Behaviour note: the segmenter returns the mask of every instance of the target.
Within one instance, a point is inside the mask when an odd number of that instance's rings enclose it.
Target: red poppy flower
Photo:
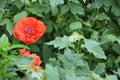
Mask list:
[[[34,43],[45,33],[46,29],[46,28],[43,22],[36,19],[32,17],[28,17],[26,18],[22,18],[22,19],[17,22],[19,23],[16,23],[16,24],[13,31],[13,35],[18,39],[26,44],[30,44]]]
[[[35,58],[35,60],[34,62],[31,63],[36,66],[40,66],[41,62],[41,61],[40,57],[35,54],[30,54],[30,52],[28,50],[24,49],[20,49],[19,52],[20,52],[20,56],[27,56],[31,58]]]

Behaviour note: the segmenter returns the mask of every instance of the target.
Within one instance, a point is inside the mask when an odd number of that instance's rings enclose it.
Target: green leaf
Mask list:
[[[115,43],[115,45],[114,43],[112,49],[117,53],[120,55],[120,45],[119,45]]]
[[[40,5],[42,5],[42,0],[39,0]]]
[[[39,5],[41,4],[37,4],[29,8],[26,9],[31,13],[37,15],[39,17],[44,17],[41,13],[45,10]]]
[[[13,44],[7,48],[8,51],[16,48],[24,48],[28,49],[30,48],[25,45],[21,44]]]
[[[45,31],[49,33],[52,32],[53,28],[53,24],[55,24],[50,20],[49,19],[46,23],[46,28],[48,29]]]
[[[35,59],[34,58],[24,57],[20,57],[15,61],[18,67],[23,70],[27,70],[30,66],[31,64]]]
[[[116,75],[107,75],[105,79],[106,80],[118,80]]]
[[[100,21],[104,20],[108,20],[109,22],[110,18],[104,13],[100,13],[102,14],[98,14],[96,17],[97,20],[102,20]]]
[[[70,25],[70,29],[71,31],[79,29],[83,28],[82,27],[82,25],[80,21],[75,21],[77,22],[72,22]]]
[[[98,74],[103,74],[101,73],[105,72],[105,67],[106,69],[105,63],[97,63],[99,64],[95,67],[94,72]]]
[[[8,21],[6,25],[6,29],[10,35],[11,37],[12,35],[14,25],[13,22],[9,21]]]
[[[51,8],[52,15],[55,16],[56,16],[58,12],[58,8],[57,7],[53,8],[55,9]]]
[[[5,8],[6,0],[0,0],[0,9],[4,9]]]
[[[36,0],[32,0],[32,3],[38,1]]]
[[[53,9],[60,4],[63,4],[64,2],[64,0],[50,0],[50,4]]]
[[[116,74],[120,77],[120,67],[119,69],[118,67],[117,72],[113,72]]]
[[[9,43],[8,38],[6,34],[3,34],[1,38],[0,39],[0,49],[4,49],[3,50],[9,46]]]
[[[63,55],[58,56],[58,59],[63,62],[64,67],[66,68],[70,68],[80,66],[85,66],[85,63],[83,59],[82,60],[83,54],[72,54],[72,51],[70,49],[66,48]]]
[[[37,71],[33,71],[29,73],[27,73],[28,80],[44,80],[44,74],[43,76],[44,71],[41,69]],[[37,66],[35,67],[39,69],[39,67]]]
[[[2,19],[3,15],[3,14],[0,10],[0,21]]]
[[[30,6],[30,0],[21,0],[21,2],[29,6]]]
[[[120,14],[120,7],[118,6],[112,6],[111,12],[115,14],[113,15],[120,16],[119,12]]]
[[[47,45],[54,45],[54,48],[62,49],[68,47],[74,47],[74,45],[70,40],[69,42],[69,37],[67,36],[62,37],[64,38],[60,37],[56,37],[55,40],[48,42]]]
[[[46,64],[48,60],[48,59],[53,56],[52,50],[47,46],[49,45],[45,45],[44,43],[42,52],[43,54],[43,59]]]
[[[104,0],[96,0],[90,5],[90,9],[94,9],[97,8],[98,9],[102,7],[103,5]]]
[[[118,66],[120,62],[120,57],[119,55],[115,61],[115,64]]]
[[[105,54],[103,50],[99,45],[99,43],[93,40],[87,39],[85,41],[85,46],[89,52],[93,54],[96,58],[102,59],[106,59],[106,58]]]
[[[112,5],[116,2],[114,0],[104,0],[103,4],[107,7],[113,6]]]
[[[93,31],[91,35],[91,38],[90,39],[94,40],[98,40],[99,32],[97,31]]]
[[[25,11],[23,11],[19,13],[14,16],[14,23],[18,22],[21,18],[23,18],[27,17],[27,12]]]
[[[69,6],[71,11],[73,15],[79,14],[80,15],[84,15],[84,8],[80,7],[82,6],[76,3],[69,3]]]
[[[101,75],[98,75],[93,72],[91,74],[92,79],[95,80],[104,80],[99,76]]]
[[[24,5],[20,0],[16,0],[15,2],[15,6],[19,9],[21,9]]]
[[[75,3],[79,3],[79,1],[77,0],[68,0],[74,2]]]
[[[120,10],[120,7],[116,5],[112,6],[111,12],[115,14],[113,15],[120,16],[120,12],[119,14]]]
[[[120,18],[117,19],[119,20],[117,20],[119,25],[120,25]]]
[[[63,15],[69,11],[69,7],[67,5],[63,5],[61,8],[61,12]]]
[[[32,44],[28,45],[28,46],[32,52],[38,52],[39,51],[39,47],[35,44]]]
[[[75,73],[74,68],[70,69],[66,69],[65,72],[66,73],[65,76],[65,80],[75,80],[80,80],[80,78],[78,79],[78,78]]]
[[[52,67],[52,66],[48,64],[46,65],[45,76],[46,80],[60,80],[59,76],[58,69],[57,67]]]
[[[114,42],[118,40],[117,36],[116,36],[113,34],[105,34],[104,36],[103,34],[102,40],[102,44],[110,42]]]

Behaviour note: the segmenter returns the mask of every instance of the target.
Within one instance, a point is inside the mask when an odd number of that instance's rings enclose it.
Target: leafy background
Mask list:
[[[10,79],[11,80],[19,80],[24,79],[24,75],[28,73],[23,69],[19,68],[19,65],[27,65],[34,60],[27,58],[21,58],[18,52],[19,48],[26,48],[33,52],[37,53],[41,57],[42,61],[42,65],[45,69],[45,72],[43,74],[47,80],[119,80],[120,78],[120,27],[120,0],[0,0],[0,37],[1,35],[0,42],[0,80]],[[24,44],[15,38],[12,34],[13,29],[15,24],[22,18],[27,16],[31,16],[36,18],[44,22],[46,26],[47,30],[44,36],[40,39],[35,44],[27,45]],[[40,80],[40,73],[32,73],[30,80]],[[19,63],[17,62],[22,61]]]

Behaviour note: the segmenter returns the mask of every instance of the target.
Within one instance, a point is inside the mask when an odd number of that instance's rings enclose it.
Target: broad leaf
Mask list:
[[[111,19],[104,13],[100,14],[99,13],[96,17],[97,20],[102,20],[100,21],[107,20],[109,21]]]
[[[103,74],[101,73],[105,72],[105,67],[106,69],[105,63],[97,63],[99,64],[95,67],[94,72],[98,74]]]
[[[104,79],[107,80],[118,80],[116,75],[106,75],[108,76]]]
[[[105,34],[104,36],[103,34],[102,40],[102,44],[109,42],[113,42],[118,40],[117,36],[116,36],[112,34]]]
[[[0,0],[0,9],[4,9],[5,8],[6,0]]]
[[[58,69],[57,67],[53,67],[49,64],[46,65],[45,76],[46,80],[60,80],[59,76]]]
[[[51,50],[49,46],[44,44],[43,47],[42,54],[43,52],[43,59],[46,64],[48,60],[48,59],[53,56],[52,50]]]
[[[49,45],[54,45],[54,48],[62,49],[68,47],[74,47],[74,45],[70,40],[69,42],[69,37],[65,36],[63,38],[61,37],[56,37],[55,40],[51,41],[48,43],[46,44]]]
[[[77,4],[73,3],[69,3],[69,6],[71,10],[71,13],[75,15],[77,14],[82,15],[84,15],[84,8],[80,5],[76,3]]]
[[[70,25],[70,29],[71,31],[75,30],[83,28],[82,27],[82,26],[81,22],[77,21],[76,22],[72,22]]]
[[[67,68],[76,67],[81,66],[85,66],[85,63],[83,59],[82,60],[83,54],[72,54],[72,51],[70,49],[66,48],[63,55],[58,56],[58,59],[63,62],[64,67]]]
[[[96,58],[105,59],[106,59],[106,58],[105,54],[103,50],[99,45],[99,43],[93,40],[87,39],[85,41],[85,46],[89,52],[93,54]]]
[[[50,0],[50,5],[52,6],[53,10],[57,5],[65,3],[64,2],[64,0]]]
[[[25,11],[23,11],[19,13],[14,16],[14,23],[18,22],[21,18],[23,18],[27,17],[27,12]]]
[[[6,29],[10,35],[11,37],[12,35],[14,25],[13,22],[9,21],[8,21],[6,25]]]

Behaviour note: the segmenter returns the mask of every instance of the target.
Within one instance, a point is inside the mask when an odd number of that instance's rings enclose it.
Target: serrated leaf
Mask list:
[[[82,58],[83,56],[83,54],[72,54],[72,51],[70,49],[66,48],[63,55],[58,56],[58,59],[64,63],[65,64],[63,64],[65,68],[70,68],[80,66],[85,66],[85,63]]]
[[[52,6],[53,10],[57,5],[65,3],[64,2],[64,0],[50,0],[50,5]]]
[[[52,66],[48,64],[46,65],[45,76],[46,80],[60,80],[58,71],[57,67],[52,67]]]
[[[24,57],[20,57],[15,61],[17,65],[20,69],[26,70],[30,67],[31,63],[35,60],[34,58]]]
[[[107,75],[105,79],[106,80],[118,80],[116,75]]]
[[[75,73],[74,68],[70,69],[66,69],[65,72],[66,73],[65,76],[65,80],[80,80],[79,77],[77,77]]]
[[[79,29],[83,28],[82,27],[82,25],[80,21],[75,21],[77,22],[72,22],[70,25],[70,29],[71,31]]]
[[[105,63],[97,63],[99,64],[95,67],[94,72],[98,74],[103,74],[101,73],[105,72],[105,67],[106,69]]]
[[[14,16],[14,23],[18,22],[21,18],[23,18],[27,17],[27,12],[25,11],[23,11],[19,13]]]
[[[44,73],[43,69],[39,69],[41,68],[37,66],[34,67],[37,68],[37,71],[33,71],[29,73],[27,73],[28,79],[29,80],[44,80],[44,76],[43,73]]]
[[[68,47],[74,47],[74,45],[70,40],[69,42],[69,37],[67,36],[62,37],[64,38],[60,37],[56,37],[55,40],[48,42],[47,45],[54,45],[54,48],[62,49]]]
[[[102,59],[106,59],[106,58],[105,54],[103,50],[99,45],[99,43],[93,40],[87,39],[85,41],[85,46],[89,52],[93,54],[96,58]]]

